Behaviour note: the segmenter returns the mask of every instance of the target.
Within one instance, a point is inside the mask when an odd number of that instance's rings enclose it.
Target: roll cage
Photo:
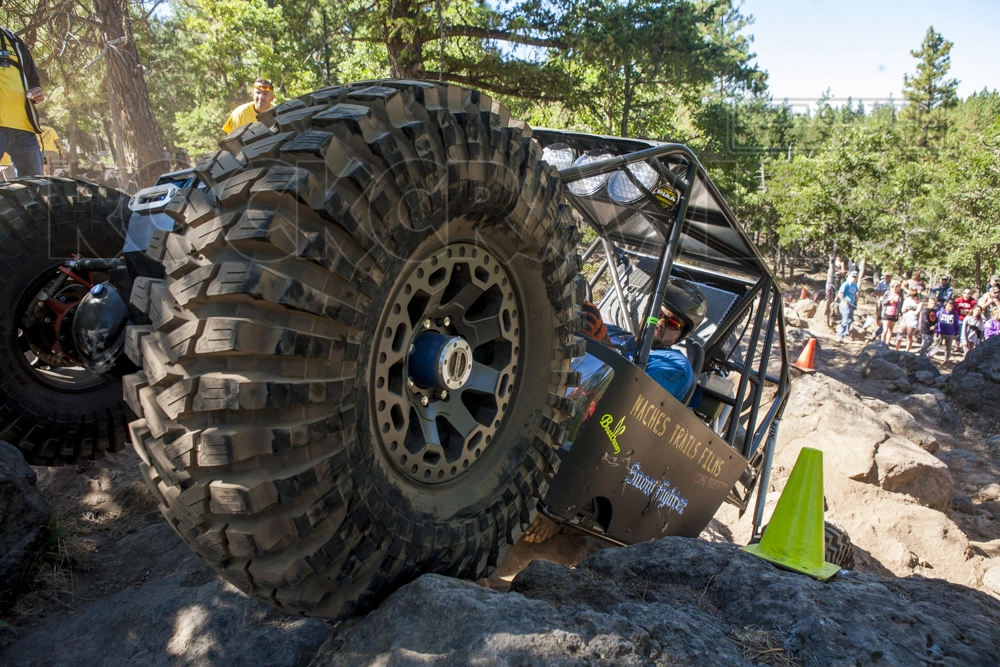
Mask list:
[[[584,266],[593,268],[587,284],[591,301],[606,273],[611,283],[598,303],[606,322],[620,326],[637,336],[633,363],[645,370],[660,304],[671,275],[697,282],[709,301],[708,318],[692,335],[705,350],[700,381],[702,395],[731,408],[714,426],[722,438],[748,461],[748,467],[726,500],[744,512],[755,487],[760,487],[753,516],[755,538],[759,533],[779,422],[791,388],[781,293],[776,278],[693,152],[684,145],[583,134],[538,128],[534,132],[549,161],[559,168],[567,202],[598,235],[583,254]],[[705,381],[710,375],[736,376],[733,390],[722,394]]]

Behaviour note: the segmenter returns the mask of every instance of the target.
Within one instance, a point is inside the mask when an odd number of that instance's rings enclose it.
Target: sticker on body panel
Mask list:
[[[613,447],[615,454],[619,454],[621,450],[617,440],[618,436],[622,435],[625,431],[626,427],[624,423],[625,419],[624,417],[612,428],[612,424],[614,420],[611,414],[606,414],[601,417],[600,423]]]
[[[642,472],[641,462],[634,462],[624,480],[625,484],[634,488],[639,492],[648,497],[652,496],[652,500],[658,508],[683,514],[688,504],[688,500],[679,494],[677,488],[672,486],[670,482],[664,479],[658,481]]]

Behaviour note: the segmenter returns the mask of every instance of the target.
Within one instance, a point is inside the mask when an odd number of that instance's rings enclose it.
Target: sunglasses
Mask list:
[[[264,85],[254,84],[254,91],[268,92],[272,92],[272,86],[268,85]]]
[[[667,329],[675,331],[682,330],[685,326],[684,322],[675,317],[666,315],[661,312],[659,320],[664,322]]]

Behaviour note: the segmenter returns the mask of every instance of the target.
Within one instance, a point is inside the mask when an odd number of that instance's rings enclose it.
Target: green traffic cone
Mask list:
[[[825,561],[825,533],[824,528],[822,451],[803,447],[760,543],[742,547],[743,551],[760,557],[783,568],[809,575],[819,580],[829,579],[840,570],[839,566]]]

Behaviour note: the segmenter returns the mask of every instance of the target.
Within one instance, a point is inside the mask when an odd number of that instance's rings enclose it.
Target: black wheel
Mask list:
[[[223,149],[200,163],[195,171],[210,189],[181,191],[167,207],[176,228],[155,238],[148,253],[165,267],[166,279],[137,281],[132,302],[150,315],[153,325],[131,328],[126,349],[143,371],[125,379],[127,399],[143,417],[131,426],[146,477],[169,521],[202,558],[243,591],[287,611],[338,619],[370,607],[391,590],[425,571],[478,580],[493,570],[534,519],[537,502],[556,466],[566,388],[576,382],[569,362],[583,347],[573,334],[579,324],[578,258],[556,171],[540,161],[541,151],[527,127],[509,120],[507,111],[484,95],[454,86],[388,81],[329,88],[281,105],[222,142]]]
[[[855,555],[854,548],[849,536],[843,528],[826,520],[825,525],[825,561],[838,565],[845,570],[853,570],[855,566]]]
[[[115,257],[121,252],[124,236],[125,195],[89,182],[59,178],[37,177],[0,184],[0,366],[0,437],[19,447],[30,464],[54,465],[101,457],[105,451],[118,451],[125,443],[127,418],[120,383],[88,372],[73,357],[70,328],[75,307],[93,282],[103,280],[105,276],[78,271],[61,274],[57,267],[74,255],[89,257]],[[37,298],[42,291],[48,298]]]
[[[840,526],[829,521],[824,521],[825,561],[837,565],[846,570],[853,570],[855,566],[855,553],[853,545],[846,531]],[[761,535],[766,531],[767,525],[762,528]],[[752,542],[759,542],[758,538]]]

